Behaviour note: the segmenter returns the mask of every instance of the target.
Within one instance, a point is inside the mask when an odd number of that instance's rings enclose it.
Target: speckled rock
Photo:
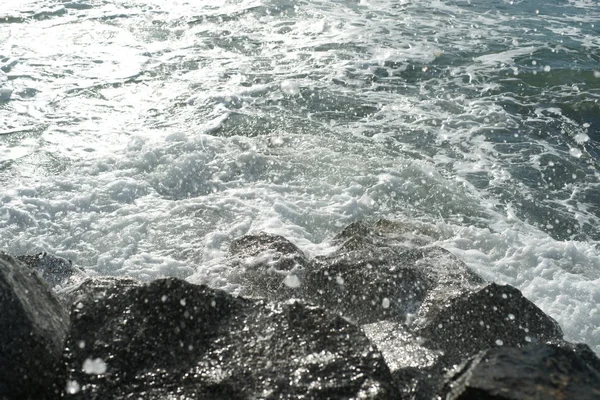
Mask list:
[[[67,398],[96,399],[123,399],[137,396],[147,399],[161,399],[173,397],[191,399],[247,399],[252,398],[275,399],[355,398],[376,399],[397,398],[390,373],[380,353],[370,343],[359,328],[322,309],[294,302],[276,304],[233,297],[227,293],[175,279],[167,279],[124,289],[121,294],[84,301],[74,309],[65,362],[68,367],[65,385]]]
[[[74,266],[70,260],[43,252],[38,254],[17,256],[16,258],[38,272],[47,283],[52,287],[63,285],[74,275],[83,276],[84,271]]]
[[[600,398],[600,373],[589,364],[577,352],[552,345],[536,344],[520,348],[508,347],[499,347],[487,350],[466,361],[446,382],[442,392],[442,398],[449,400],[533,400],[537,399],[552,400],[574,399],[581,400],[594,400]]]
[[[232,243],[230,249],[230,261],[234,271],[230,276],[230,281],[241,284],[243,288],[240,294],[249,297],[259,297],[271,300],[281,300],[300,296],[303,276],[308,260],[300,249],[282,236],[259,232],[259,233],[243,236]]]
[[[556,341],[562,339],[562,331],[557,322],[524,297],[519,290],[509,285],[500,285],[492,283],[483,288],[456,296],[434,305],[425,310],[421,310],[420,319],[416,322],[414,331],[419,335],[428,339],[426,346],[442,350],[448,363],[457,363],[483,350],[500,346],[524,346],[530,343]]]
[[[57,397],[57,388],[54,384],[68,328],[69,319],[66,310],[39,275],[39,274],[15,258],[0,253],[0,399],[49,399]]]

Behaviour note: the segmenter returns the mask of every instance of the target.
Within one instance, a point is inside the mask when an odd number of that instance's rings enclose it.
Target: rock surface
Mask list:
[[[485,351],[466,362],[445,384],[443,398],[450,400],[531,400],[535,399],[554,400],[574,399],[583,400],[600,399],[600,373],[589,365],[578,353],[552,345],[537,344],[520,348],[500,347]]]
[[[125,289],[141,285],[140,281],[130,278],[126,278],[106,276],[100,277],[87,277],[77,282],[58,291],[57,295],[69,310],[74,306],[78,306],[79,302],[88,302],[92,300],[100,300],[106,297],[117,295],[124,291]]]
[[[279,300],[300,296],[299,286],[308,261],[301,250],[282,236],[261,232],[253,235],[247,235],[233,242],[230,249],[232,255],[231,262],[236,272],[230,276],[230,280],[241,283],[244,288],[240,295],[251,297],[259,297],[271,300]]]
[[[329,255],[308,259],[301,249],[280,236],[258,232],[232,242],[228,280],[240,285],[245,298],[175,279],[165,279],[146,284],[125,277],[86,277],[69,262],[49,255],[21,257],[28,265],[6,255],[0,255],[1,344],[0,363],[0,398],[151,399],[313,399],[328,398],[425,400],[438,399],[536,399],[597,398],[600,360],[586,345],[565,342],[559,325],[513,287],[487,283],[446,250],[432,245],[441,235],[427,226],[378,220],[376,224],[353,223],[332,241],[339,247]],[[70,328],[62,305],[71,311]],[[40,276],[56,287],[53,293]],[[56,367],[61,352],[63,369]],[[66,329],[70,330],[63,350]]]
[[[525,298],[519,290],[509,285],[499,285],[492,283],[483,288],[456,296],[436,305],[423,312],[414,330],[418,335],[428,339],[428,346],[444,351],[448,363],[457,363],[483,350],[498,346],[524,346],[533,342],[543,343],[562,339],[563,333],[558,323]]]
[[[480,351],[499,346],[519,346],[550,341],[561,342],[562,332],[558,324],[527,299],[514,287],[487,283],[447,250],[431,245],[437,234],[426,227],[382,220],[370,225],[353,222],[333,240],[340,247],[332,254],[303,262],[300,286],[292,292],[280,290],[284,276],[271,277],[269,292],[279,290],[277,296],[270,294],[264,297],[281,299],[299,297],[339,314],[362,326],[368,337],[382,352],[404,397],[411,399],[428,400],[436,396],[442,385],[447,371]],[[237,258],[253,257],[257,260],[269,260],[269,246],[265,247],[265,236],[253,235],[242,238],[245,247],[236,247],[235,252]],[[301,251],[281,237],[277,237],[277,260],[298,257]],[[269,265],[258,262],[253,264],[253,272],[259,276],[267,271]],[[255,288],[253,293],[262,293]]]
[[[54,385],[57,371],[68,329],[68,315],[66,311],[37,273],[16,259],[0,253],[0,399],[35,399],[58,398],[57,389]]]
[[[139,396],[145,399],[162,399],[180,395],[189,398],[234,399],[265,398],[277,399],[354,398],[385,399],[395,397],[395,390],[391,383],[391,375],[380,354],[357,327],[319,308],[298,303],[275,304],[232,297],[224,292],[174,279],[156,281],[144,286],[126,288],[121,294],[84,300],[74,309],[66,359],[68,370],[67,392],[70,398],[101,399],[121,399]]]
[[[445,250],[438,247],[431,247],[396,251],[388,249],[386,257],[371,250],[357,250],[347,251],[314,260],[307,270],[304,287],[305,298],[339,313],[360,324],[370,323],[387,319],[403,322],[418,312],[422,303],[430,293],[451,292],[463,292],[484,282],[465,265]]]
[[[73,266],[72,261],[46,253],[40,253],[35,255],[30,255],[16,256],[17,259],[38,272],[47,283],[52,287],[59,285],[63,285],[74,275],[82,275],[83,271]]]

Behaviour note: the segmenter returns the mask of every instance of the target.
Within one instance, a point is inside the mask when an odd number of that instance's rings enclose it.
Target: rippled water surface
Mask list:
[[[491,0],[417,2],[413,1],[273,0],[238,1],[96,0],[60,1],[6,0],[0,6],[0,248],[16,255],[44,250],[70,258],[93,273],[132,276],[146,281],[163,276],[178,276],[235,291],[222,260],[232,239],[260,229],[284,235],[313,255],[329,251],[328,240],[351,221],[383,218],[415,220],[438,230],[441,244],[489,279],[512,284],[562,324],[569,339],[588,342],[600,353],[600,5],[592,0],[513,1]]]

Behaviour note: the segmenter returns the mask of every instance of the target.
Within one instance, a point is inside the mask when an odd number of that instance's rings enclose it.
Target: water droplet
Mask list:
[[[297,95],[301,92],[298,86],[295,82],[289,81],[283,81],[280,85],[282,91],[287,94],[292,96]]]
[[[390,307],[390,302],[389,298],[384,298],[382,302],[382,306],[385,310],[386,309]]]
[[[300,280],[296,275],[292,274],[288,275],[287,275],[284,281],[284,284],[289,287],[292,288],[297,288],[301,286],[301,284]]]
[[[580,158],[582,155],[582,151],[576,148],[571,148],[569,151],[570,155],[576,158]]]
[[[73,380],[69,380],[70,381],[67,381],[66,387],[65,389],[68,394],[75,394],[79,392],[80,390],[80,386],[77,381]]]
[[[107,370],[107,366],[105,362],[100,358],[93,359],[87,358],[84,362],[82,367],[83,371],[87,374],[94,375],[104,374]]]

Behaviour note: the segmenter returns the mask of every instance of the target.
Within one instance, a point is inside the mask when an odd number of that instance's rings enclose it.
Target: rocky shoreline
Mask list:
[[[228,279],[242,285],[241,297],[169,277],[144,284],[128,278],[90,277],[66,260],[46,254],[15,257],[0,253],[0,399],[421,399],[600,399],[600,361],[587,345],[565,342],[560,326],[513,287],[486,282],[448,251],[430,244],[433,233],[414,225],[383,220],[371,225],[353,223],[334,239],[338,249],[330,255],[308,259],[300,249],[282,237],[263,233],[244,236],[232,243],[229,258],[231,272]]]

